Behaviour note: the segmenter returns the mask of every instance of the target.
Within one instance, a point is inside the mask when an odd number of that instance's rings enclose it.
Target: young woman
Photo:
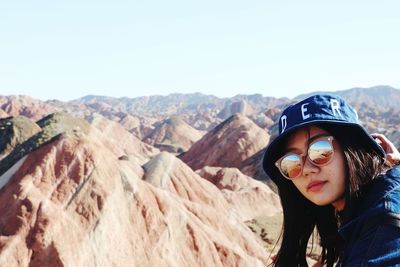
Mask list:
[[[285,109],[279,119],[279,134],[266,149],[263,161],[264,170],[277,186],[283,209],[284,217],[282,243],[274,262],[274,266],[307,266],[306,257],[307,244],[314,229],[318,231],[322,248],[321,263],[328,266],[400,266],[400,167],[392,166],[399,156],[397,149],[384,136],[377,134],[370,136],[359,122],[356,111],[338,96],[327,94],[319,94],[310,97]],[[385,150],[391,155],[385,159]]]

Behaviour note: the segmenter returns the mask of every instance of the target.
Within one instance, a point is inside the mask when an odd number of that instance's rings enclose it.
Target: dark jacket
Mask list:
[[[362,195],[357,203],[356,207],[352,212],[351,219],[341,225],[338,231],[344,240],[344,249],[337,266],[400,266],[400,166],[396,166],[383,175],[376,179],[362,191]]]

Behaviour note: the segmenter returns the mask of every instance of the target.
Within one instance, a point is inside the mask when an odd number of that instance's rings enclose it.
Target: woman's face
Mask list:
[[[334,154],[333,158],[327,165],[317,166],[311,163],[307,156],[304,158],[303,169],[299,176],[293,179],[292,181],[295,186],[302,194],[306,198],[317,205],[324,205],[331,204],[338,210],[343,210],[345,203],[345,191],[346,171],[344,155],[342,149],[336,140],[333,140]],[[316,126],[310,126],[310,127],[297,130],[289,137],[285,153],[290,152],[301,154],[306,154],[308,149],[308,143],[323,136],[330,136],[330,133]]]

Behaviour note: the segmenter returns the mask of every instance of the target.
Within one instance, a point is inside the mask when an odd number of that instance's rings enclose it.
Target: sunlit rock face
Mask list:
[[[235,102],[234,102],[227,105],[218,113],[218,117],[219,117],[225,120],[226,119],[238,113],[243,115],[248,116],[252,115],[255,112],[252,107],[247,101],[243,100]]]
[[[0,96],[0,109],[9,115],[14,117],[20,115],[29,118],[34,121],[38,120],[42,118],[50,113],[54,112],[55,110],[52,106],[42,101],[33,98],[29,96],[25,96],[21,95],[22,96]]]
[[[148,134],[143,140],[145,142],[155,146],[160,149],[160,150],[178,154],[188,150],[190,147],[204,135],[204,131],[197,130],[189,125],[182,119],[178,117],[173,117],[165,120],[158,124],[153,131]]]
[[[133,134],[129,132],[120,124],[114,121],[112,121],[100,115],[96,114],[86,118],[91,124],[96,129],[91,129],[94,131],[93,135],[101,136],[103,141],[109,148],[114,153],[119,157],[124,155],[128,156],[132,156],[137,159],[140,164],[144,163],[150,158],[161,152],[156,148],[143,142],[137,137]]]
[[[189,149],[181,158],[185,162],[194,170],[200,169],[205,166],[228,167],[235,167],[240,169],[243,165],[244,161],[254,155],[261,150],[268,144],[269,138],[269,134],[263,129],[258,126],[244,115],[236,114],[220,124],[204,136]]]
[[[216,186],[195,173],[179,159],[166,152],[157,155],[142,167],[134,156],[118,157],[112,143],[104,142],[104,136],[98,134],[97,130],[93,129],[85,133],[78,131],[64,133],[22,158],[0,177],[0,211],[2,215],[0,222],[0,266],[265,266],[268,256],[258,238],[252,233]]]
[[[0,111],[0,118],[5,118],[9,117],[9,114],[3,110],[1,108]]]
[[[279,196],[275,193],[264,183],[253,179],[253,178],[243,174],[236,168],[205,167],[195,172],[202,177],[216,185],[216,187],[220,189],[224,197],[228,202],[240,215],[245,221],[261,216],[273,216],[282,212]]]

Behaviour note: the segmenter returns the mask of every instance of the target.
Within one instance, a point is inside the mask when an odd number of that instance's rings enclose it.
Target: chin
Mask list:
[[[317,198],[312,198],[314,199],[309,199],[311,202],[319,206],[324,206],[328,205],[332,203],[332,200],[331,199]]]

